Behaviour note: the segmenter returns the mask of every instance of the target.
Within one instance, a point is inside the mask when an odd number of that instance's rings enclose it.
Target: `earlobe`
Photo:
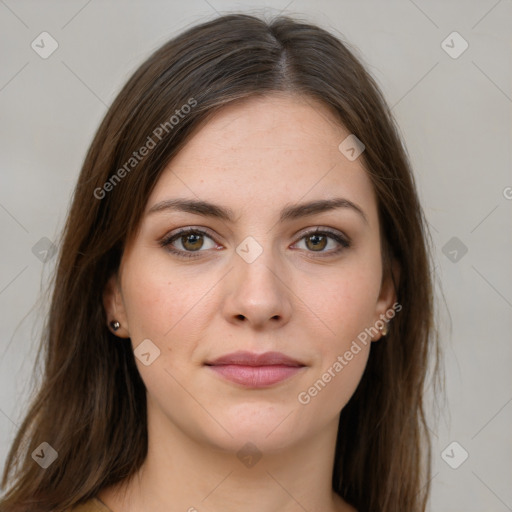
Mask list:
[[[107,321],[107,328],[117,336],[123,338],[129,338],[129,332],[126,314],[119,285],[117,274],[113,274],[108,280],[103,291],[103,305],[105,310]]]

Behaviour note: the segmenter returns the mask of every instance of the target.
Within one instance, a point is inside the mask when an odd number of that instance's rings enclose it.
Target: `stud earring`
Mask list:
[[[383,326],[380,328],[382,336],[386,336],[387,335],[389,331],[389,327],[388,322],[385,322]]]
[[[111,324],[109,324],[113,331],[117,331],[120,327],[120,325],[119,321],[115,320],[114,320],[109,323]]]

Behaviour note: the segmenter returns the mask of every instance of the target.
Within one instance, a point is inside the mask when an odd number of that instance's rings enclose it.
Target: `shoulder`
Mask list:
[[[66,510],[66,512],[112,512],[106,505],[101,502],[98,498],[94,497],[83,503],[76,505],[73,507]]]

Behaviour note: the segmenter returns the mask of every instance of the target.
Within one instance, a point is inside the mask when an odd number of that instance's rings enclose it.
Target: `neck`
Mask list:
[[[283,448],[255,447],[241,441],[238,449],[229,450],[221,449],[205,440],[192,437],[155,411],[152,418],[148,414],[148,453],[144,464],[130,480],[101,491],[97,496],[114,512],[141,512],[147,510],[154,512],[166,512],[170,510],[225,512],[262,512],[294,512],[306,510],[320,510],[332,512],[353,511],[332,489],[332,475],[337,428],[337,419],[316,434],[314,438],[303,440],[299,444]]]

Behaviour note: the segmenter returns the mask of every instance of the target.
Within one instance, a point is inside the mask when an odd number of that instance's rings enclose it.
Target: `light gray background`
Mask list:
[[[56,257],[43,264],[31,250],[43,236],[56,241],[69,204],[70,195],[92,136],[113,98],[137,66],[157,47],[184,28],[229,11],[297,14],[349,40],[382,87],[401,128],[413,164],[418,186],[435,244],[436,271],[441,285],[437,290],[441,329],[447,379],[446,405],[438,422],[431,416],[434,453],[431,511],[512,511],[512,376],[512,348],[510,333],[512,329],[512,231],[511,118],[512,96],[512,4],[511,0],[449,1],[402,0],[398,1],[271,0],[258,2],[238,2],[226,0],[152,1],[26,1],[0,0],[1,64],[0,68],[1,146],[0,226],[1,230],[0,275],[0,463],[4,461],[30,392],[30,381],[42,312],[36,308],[41,286],[47,281]],[[49,32],[60,46],[48,59],[42,59],[30,46],[43,30]],[[440,44],[456,30],[470,46],[457,58],[452,58]],[[448,38],[452,53],[462,48],[460,40]],[[455,465],[460,463],[464,448],[470,457],[455,470],[441,456]]]

